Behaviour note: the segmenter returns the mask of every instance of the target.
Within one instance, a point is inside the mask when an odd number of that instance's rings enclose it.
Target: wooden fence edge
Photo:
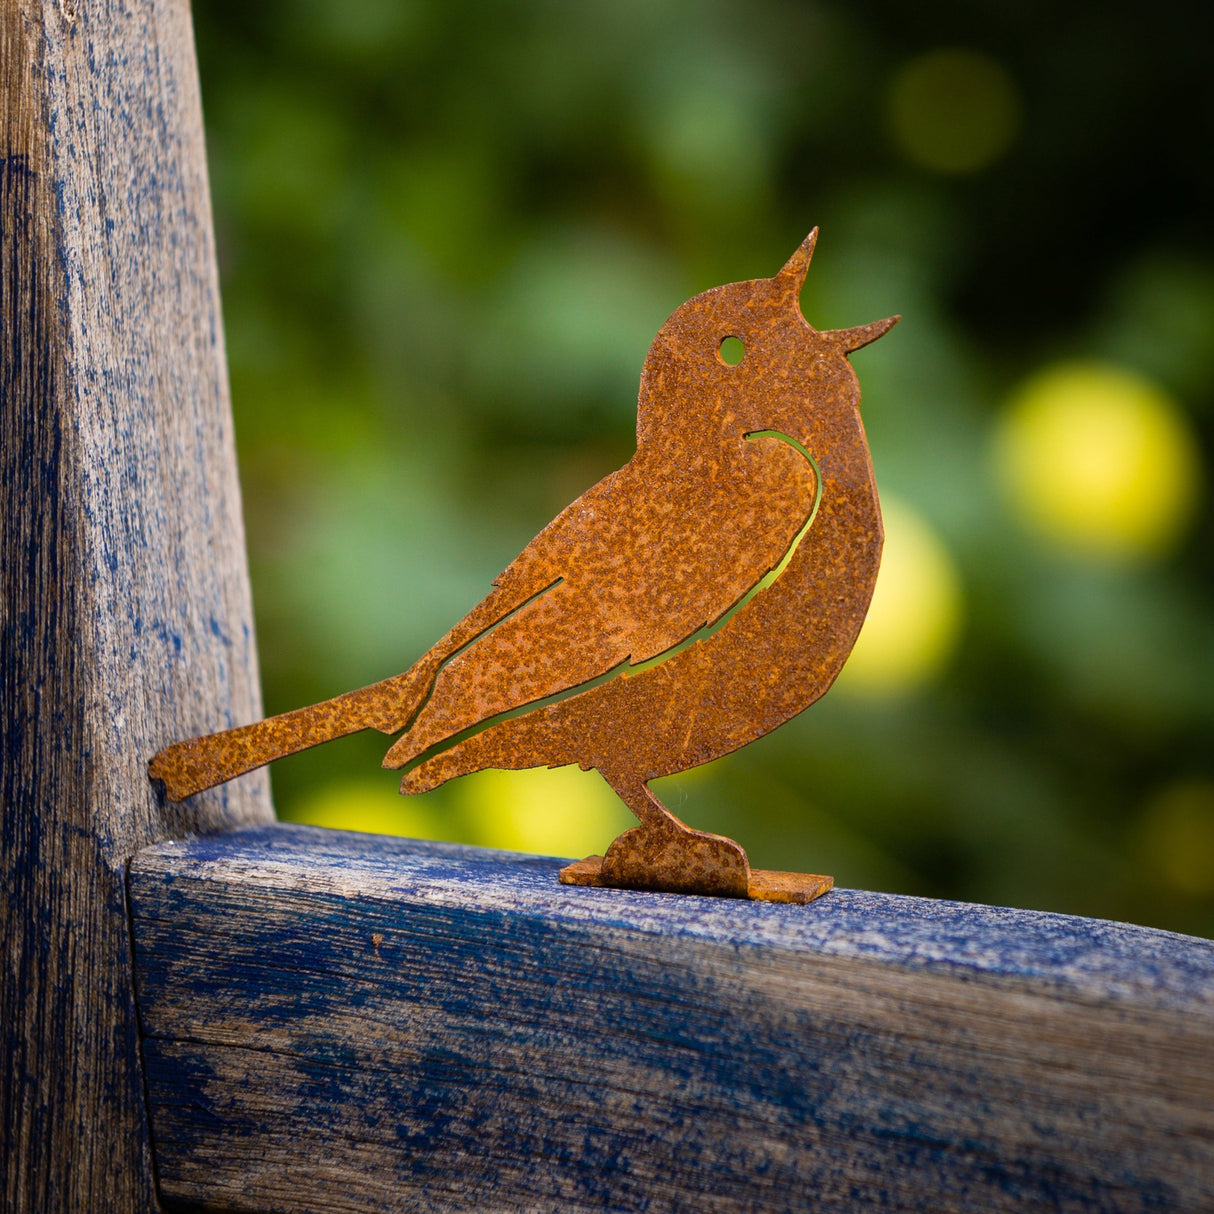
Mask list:
[[[142,0],[105,5],[13,1],[0,5],[0,514],[6,531],[0,549],[0,948],[0,1205],[7,1211],[124,1211],[156,1208],[136,1026],[124,874],[129,855],[158,838],[273,818],[264,774],[172,813],[158,799],[143,770],[149,754],[177,736],[258,717],[260,700],[220,314],[195,57],[187,0]]]
[[[170,1198],[245,1210],[311,1211],[597,1209],[696,1210],[1207,1210],[1214,1207],[1214,943],[1123,924],[844,890],[802,907],[559,886],[559,861],[284,825],[156,846],[135,858],[130,879],[141,1012],[161,1186]]]

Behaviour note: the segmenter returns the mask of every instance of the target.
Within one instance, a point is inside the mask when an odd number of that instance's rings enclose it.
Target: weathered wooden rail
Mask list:
[[[164,1195],[239,1210],[962,1210],[1210,1210],[1214,1198],[1214,944],[1137,927],[1071,917],[839,890],[806,907],[559,886],[557,860],[279,825],[154,846],[136,857],[129,875],[143,1046],[159,1177]]]
[[[187,0],[0,0],[0,521],[0,940],[0,1209],[97,1213],[156,1207],[134,1005],[124,871],[131,854],[158,838],[273,818],[264,776],[171,811],[159,802],[143,770],[149,754],[174,737],[259,715],[260,701],[192,35]]]
[[[147,757],[169,741],[257,717],[259,698],[193,49],[186,0],[3,0],[0,15],[0,676],[0,1205],[7,1211],[567,1209],[727,1210],[1209,1210],[1214,1207],[1214,962],[1210,943],[1122,925],[839,891],[806,909],[559,887],[552,861],[274,826],[265,779],[253,776],[175,809],[160,802],[143,774]]]

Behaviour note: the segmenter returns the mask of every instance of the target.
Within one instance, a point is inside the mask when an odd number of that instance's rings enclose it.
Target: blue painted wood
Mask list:
[[[157,1210],[134,1001],[124,870],[131,854],[163,836],[273,818],[264,774],[175,810],[167,807],[146,778],[146,760],[170,740],[261,715],[222,336],[196,68],[187,0],[124,0],[119,4],[6,0],[0,6],[0,663],[0,1208],[5,1214]]]
[[[838,890],[806,908],[559,886],[556,860],[283,826],[154,846],[131,867],[139,998],[160,1183],[166,1196],[242,1210],[550,1209],[744,1210],[1214,1210],[1214,944],[1148,929],[1063,916]]]

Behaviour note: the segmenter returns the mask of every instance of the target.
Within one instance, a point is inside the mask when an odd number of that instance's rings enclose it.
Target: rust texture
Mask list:
[[[751,870],[737,842],[687,828],[652,795],[648,781],[708,762],[769,732],[821,697],[838,674],[860,631],[876,581],[882,544],[881,516],[849,353],[882,336],[898,318],[833,332],[813,330],[800,313],[799,297],[818,232],[814,230],[775,277],[716,287],[682,305],[660,329],[645,360],[640,383],[636,454],[556,516],[496,580],[491,593],[407,672],[346,695],[248,726],[174,744],[153,757],[148,770],[176,801],[282,756],[361,729],[401,734],[385,756],[384,767],[406,769],[400,790],[416,794],[478,769],[567,765],[597,769],[641,821],[598,856],[567,867],[563,882],[804,902],[829,888],[831,878]],[[743,343],[742,360],[733,366],[721,357],[721,343],[732,336]]]

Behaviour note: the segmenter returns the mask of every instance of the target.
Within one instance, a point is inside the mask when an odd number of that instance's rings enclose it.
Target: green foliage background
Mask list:
[[[1210,50],[1183,5],[1089,5],[738,0],[448,0],[199,0],[195,8],[237,428],[268,711],[310,702],[403,670],[485,593],[490,580],[555,512],[631,453],[637,376],[652,334],[680,301],[711,285],[775,272],[812,224],[823,230],[802,309],[821,328],[904,314],[897,331],[856,358],[878,481],[928,518],[959,564],[967,613],[959,650],[929,688],[884,702],[832,695],[774,735],[664,794],[695,825],[741,836],[756,864],[834,872],[841,884],[1079,912],[1214,935],[1214,528],[1206,500],[1173,553],[1158,561],[1114,564],[1069,557],[1025,530],[990,483],[990,434],[1014,385],[1054,359],[1095,356],[1144,373],[1181,402],[1208,462],[1214,430],[1214,107]],[[901,150],[890,114],[892,85],[903,66],[940,47],[969,47],[1003,66],[1014,88],[1017,128],[1005,152],[976,172],[935,172]],[[280,815],[296,816],[315,790],[351,777],[384,782],[383,829],[394,829],[393,774],[377,772],[384,740],[352,738],[277,765],[273,781]],[[447,838],[476,837],[445,789],[432,795]]]

